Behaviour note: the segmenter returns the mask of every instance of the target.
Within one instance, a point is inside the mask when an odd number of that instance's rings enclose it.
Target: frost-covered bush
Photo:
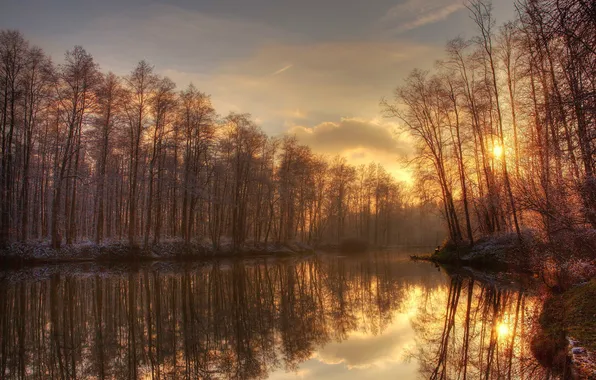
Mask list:
[[[573,258],[565,262],[561,267],[561,278],[564,285],[570,286],[577,283],[582,282],[588,281],[592,278],[596,277],[596,266],[594,261],[590,261],[585,259],[577,258]]]

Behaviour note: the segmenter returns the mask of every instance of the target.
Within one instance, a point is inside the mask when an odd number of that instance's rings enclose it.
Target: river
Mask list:
[[[255,379],[417,379],[438,378],[539,379],[548,375],[532,354],[532,338],[540,302],[535,290],[509,279],[493,282],[491,275],[478,278],[465,274],[450,274],[430,263],[409,261],[408,252],[384,251],[354,256],[327,254],[281,258],[276,257],[198,262],[158,262],[141,264],[102,266],[94,264],[60,265],[0,273],[0,371],[3,378],[158,379],[190,378]]]

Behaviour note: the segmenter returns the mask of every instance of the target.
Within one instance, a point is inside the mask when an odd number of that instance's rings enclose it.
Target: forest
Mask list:
[[[408,164],[414,166],[419,190],[435,196],[440,202],[451,242],[473,243],[480,238],[505,233],[513,234],[522,244],[529,234],[568,249],[578,244],[591,245],[592,255],[596,250],[596,176],[596,3],[570,0],[520,0],[515,3],[518,18],[498,26],[489,2],[473,1],[466,4],[470,17],[476,26],[476,35],[469,39],[458,37],[447,42],[443,57],[431,71],[415,70],[396,88],[393,99],[384,99],[383,105],[386,115],[399,119],[401,130],[415,139],[416,155]]]
[[[102,72],[90,53],[79,45],[66,52],[62,63],[54,63],[40,48],[31,45],[19,31],[3,30],[0,36],[1,133],[0,202],[0,245],[6,248],[13,242],[48,242],[55,249],[83,241],[116,241],[146,248],[163,240],[208,241],[216,250],[224,243],[238,246],[298,241],[310,244],[339,243],[346,238],[359,238],[374,245],[435,244],[446,234],[451,242],[470,244],[485,236],[512,232],[521,243],[526,230],[548,242],[593,241],[596,224],[596,90],[596,8],[591,2],[564,0],[553,1],[521,0],[515,4],[518,17],[497,27],[489,2],[473,1],[466,4],[477,34],[469,39],[458,37],[448,42],[443,59],[430,71],[416,69],[397,87],[393,98],[381,100],[381,111],[399,122],[399,130],[413,139],[416,153],[406,164],[414,169],[415,185],[409,188],[377,164],[355,167],[344,158],[319,155],[290,135],[269,137],[248,114],[218,115],[209,96],[191,84],[182,90],[143,60],[125,76]],[[435,210],[443,216],[445,229],[438,225]]]
[[[182,91],[168,78],[158,75],[149,63],[142,61],[126,76],[102,72],[90,53],[79,45],[66,52],[63,62],[56,64],[39,48],[31,45],[19,31],[3,30],[0,36],[2,102],[0,112],[2,149],[0,179],[0,245],[5,248],[16,242],[50,243],[54,250],[81,242],[126,242],[129,246],[145,248],[168,238],[186,242],[207,240],[217,251],[224,242],[236,249],[248,243],[252,246],[298,241],[314,245],[338,243],[347,237],[358,237],[375,245],[420,244],[429,239],[434,243],[444,235],[444,230],[433,211],[437,205],[417,203],[385,169],[377,164],[355,167],[342,157],[327,157],[314,153],[291,136],[268,137],[248,114],[231,113],[221,117],[213,107],[210,97],[191,84]]]

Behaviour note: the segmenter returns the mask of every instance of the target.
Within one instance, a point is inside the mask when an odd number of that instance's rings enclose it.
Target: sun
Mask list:
[[[495,145],[493,148],[493,153],[495,157],[501,157],[503,154],[503,147],[499,145]]]
[[[509,328],[507,324],[505,323],[500,323],[497,327],[497,333],[499,337],[504,337],[508,335],[509,333]]]

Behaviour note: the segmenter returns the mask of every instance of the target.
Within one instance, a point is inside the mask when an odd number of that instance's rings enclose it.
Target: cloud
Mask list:
[[[408,72],[437,51],[428,46],[399,41],[387,42],[344,41],[336,42],[269,44],[261,46],[248,56],[226,61],[208,73],[198,73],[192,70],[167,69],[162,71],[182,87],[191,81],[203,91],[210,93],[218,111],[224,114],[230,110],[250,113],[264,121],[262,127],[269,133],[279,134],[296,125],[316,125],[327,121],[353,117],[372,119],[380,115],[379,101],[382,97],[390,95],[393,89]]]
[[[385,14],[381,20],[383,24],[389,28],[393,33],[397,34],[401,33],[443,20],[464,7],[462,0],[408,0],[390,8]]]
[[[408,147],[394,136],[391,124],[377,122],[354,118],[344,118],[337,122],[325,122],[317,125],[311,128],[302,126],[295,126],[288,131],[289,134],[294,134],[302,142],[319,151],[332,154],[340,153],[346,150],[357,148],[367,148],[393,154],[404,154],[408,151]]]
[[[368,334],[364,335],[358,334],[353,334],[347,340],[340,342],[333,342],[326,345],[317,351],[316,356],[317,360],[326,364],[344,364],[350,369],[361,369],[373,367],[385,366],[394,363],[399,363],[404,361],[404,349],[412,344],[414,339],[414,334],[409,324],[407,316],[398,314],[394,316],[397,320],[385,331],[381,334],[377,335]]]
[[[411,183],[411,175],[410,170],[405,168],[401,159],[405,158],[412,153],[411,142],[404,136],[394,135],[395,123],[385,120],[370,120],[355,118],[344,118],[337,122],[327,121],[311,127],[295,126],[289,129],[287,133],[296,136],[300,142],[311,147],[315,153],[334,155],[338,154],[347,158],[350,163],[357,166],[374,162],[380,164],[397,179]]]
[[[295,40],[291,34],[279,29],[254,21],[222,16],[181,8],[173,5],[154,3],[150,5],[99,16],[91,20],[75,33],[47,36],[38,36],[37,42],[52,52],[59,61],[64,51],[77,44],[82,45],[94,55],[101,58],[100,64],[104,64],[112,70],[128,72],[137,61],[145,59],[159,68],[166,66],[171,69],[200,71],[205,72],[217,67],[223,61],[239,59],[246,56],[263,44]]]
[[[272,76],[277,75],[284,72],[285,71],[289,69],[294,65],[290,64],[288,65],[287,65],[278,70],[271,74]]]

